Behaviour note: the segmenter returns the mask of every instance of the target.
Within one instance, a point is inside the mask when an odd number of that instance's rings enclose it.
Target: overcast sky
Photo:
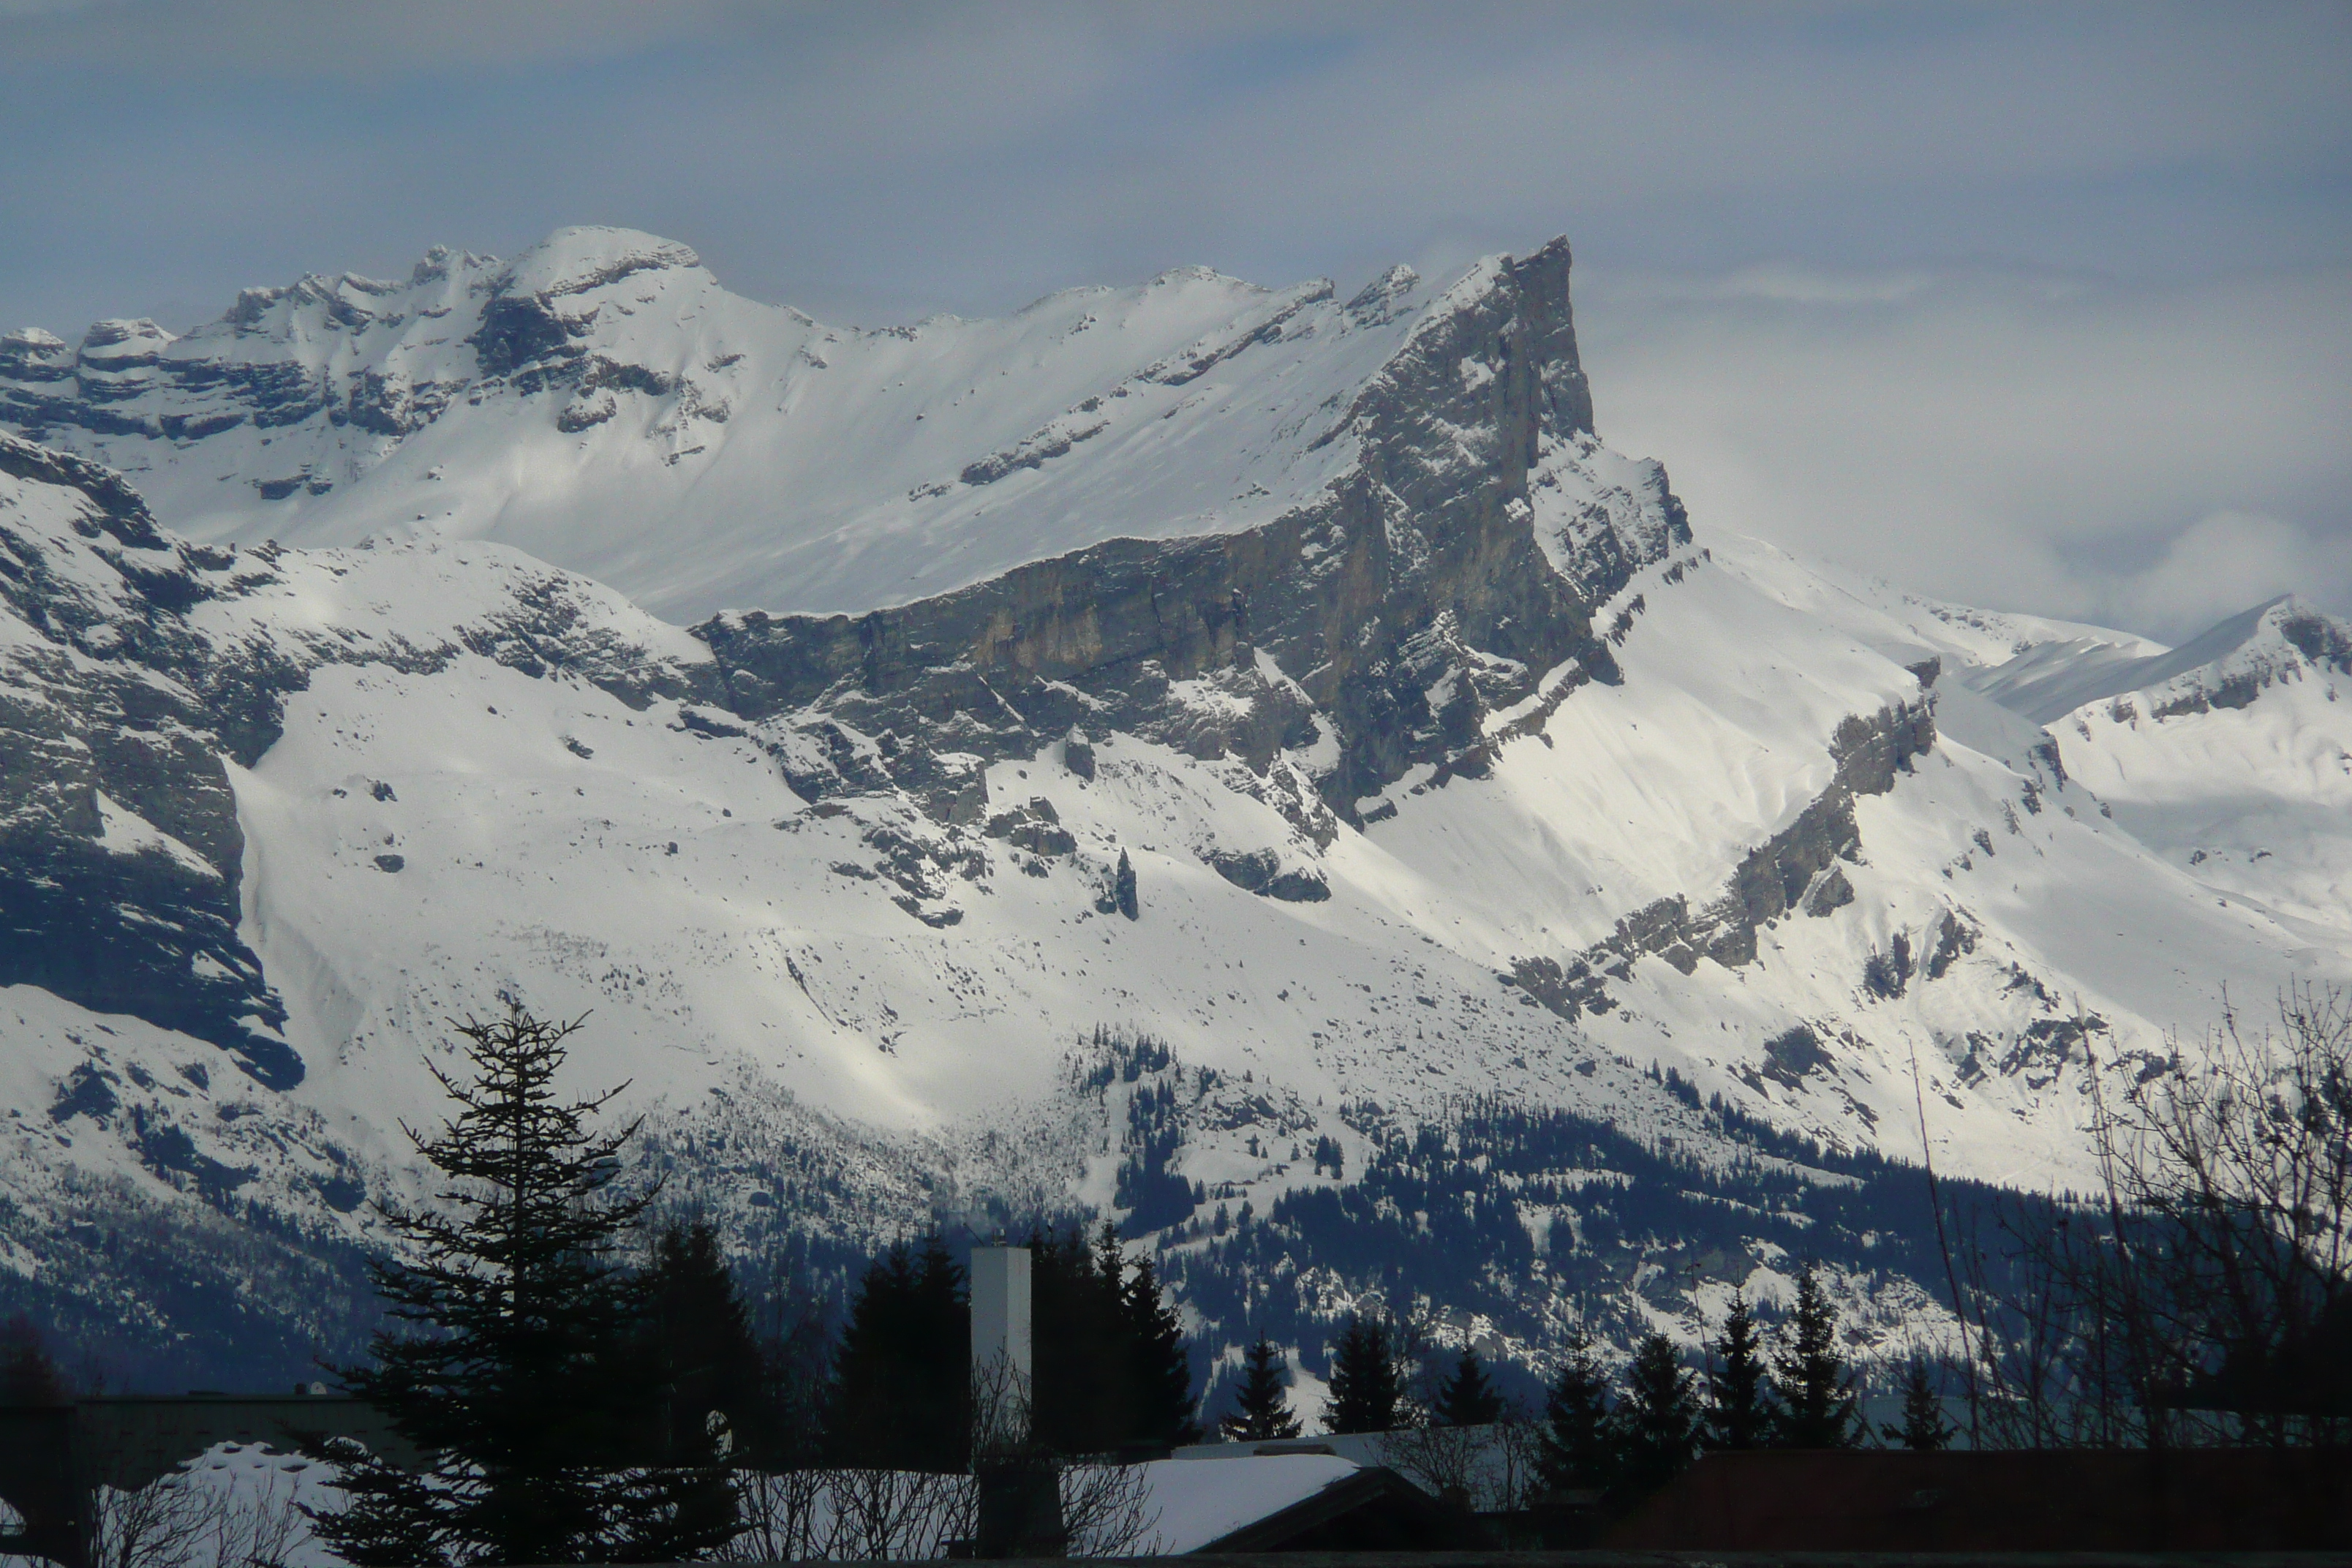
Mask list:
[[[100,315],[151,315],[177,329],[217,314],[239,287],[345,269],[398,276],[432,243],[509,255],[562,223],[628,224],[686,240],[736,290],[849,323],[999,311],[1069,283],[1126,281],[1194,261],[1276,286],[1323,274],[1349,288],[1398,258],[1433,274],[1565,232],[1577,253],[1579,310],[1603,437],[1666,462],[1700,529],[1739,529],[1949,598],[2106,621],[2171,637],[2280,591],[2352,609],[2352,5],[800,5],[650,3],[280,5],[0,0],[0,323],[75,332]]]

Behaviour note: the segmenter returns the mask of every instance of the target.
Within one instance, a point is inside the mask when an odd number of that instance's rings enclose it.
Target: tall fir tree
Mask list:
[[[26,1313],[18,1311],[0,1326],[0,1405],[55,1407],[72,1402],[65,1374],[47,1349],[43,1336]]]
[[[649,1267],[639,1284],[645,1350],[652,1363],[660,1415],[659,1444],[684,1463],[705,1453],[717,1415],[731,1450],[753,1454],[769,1439],[768,1359],[715,1229],[702,1220],[666,1224],[656,1236]]]
[[[1199,1399],[1180,1314],[1163,1294],[1156,1269],[1148,1253],[1139,1257],[1123,1289],[1122,1302],[1126,1318],[1134,1404],[1126,1440],[1173,1447],[1200,1441],[1203,1434],[1198,1416]]]
[[[1299,1418],[1289,1407],[1287,1396],[1290,1377],[1283,1352],[1263,1337],[1245,1351],[1243,1377],[1235,1394],[1234,1409],[1219,1419],[1219,1434],[1229,1442],[1265,1442],[1297,1438],[1303,1428]]]
[[[1037,1442],[1051,1452],[1087,1455],[1110,1450],[1125,1440],[1133,1397],[1119,1284],[1123,1263],[1114,1237],[1091,1246],[1076,1230],[1057,1233],[1040,1228],[1029,1236],[1034,1350],[1033,1433]]]
[[[1180,1318],[1162,1294],[1157,1272],[1147,1257],[1129,1264],[1114,1226],[1106,1223],[1089,1246],[1076,1233],[1033,1232],[1030,1237],[1034,1332],[1034,1431],[1044,1447],[1064,1454],[1096,1454],[1137,1445],[1164,1447],[1196,1441],[1200,1436],[1192,1369]]]
[[[1608,1377],[1594,1352],[1589,1337],[1580,1329],[1571,1339],[1547,1392],[1543,1420],[1538,1430],[1537,1468],[1544,1487],[1555,1490],[1594,1489],[1604,1485],[1610,1467]]]
[[[836,1352],[825,1410],[826,1447],[835,1463],[859,1468],[948,1472],[964,1469],[970,1458],[970,1317],[962,1270],[935,1233],[916,1247],[898,1244],[863,1276]]]
[[[652,1195],[619,1195],[620,1156],[636,1124],[600,1133],[591,1124],[621,1089],[580,1101],[560,1099],[554,1082],[579,1023],[545,1023],[511,1003],[504,1016],[455,1026],[467,1077],[427,1064],[458,1109],[436,1136],[408,1135],[446,1183],[433,1208],[381,1207],[407,1259],[376,1264],[373,1276],[394,1322],[373,1339],[374,1363],[340,1369],[345,1387],[380,1410],[411,1446],[435,1457],[422,1473],[403,1472],[348,1444],[333,1448],[349,1509],[310,1515],[320,1540],[353,1564],[604,1562],[690,1555],[717,1546],[736,1531],[731,1493],[714,1510],[706,1470],[668,1466],[647,1451],[654,1384],[636,1340],[636,1295],[618,1254]]]
[[[1706,1438],[1709,1447],[1726,1449],[1748,1449],[1769,1445],[1777,1430],[1779,1412],[1769,1385],[1762,1341],[1744,1293],[1735,1292],[1722,1330],[1713,1346],[1715,1360],[1709,1370]]]
[[[1882,1438],[1911,1451],[1938,1451],[1948,1447],[1958,1428],[1946,1415],[1940,1388],[1932,1370],[1925,1358],[1914,1357],[1906,1372],[1901,1422],[1881,1424]]]
[[[1775,1392],[1782,1407],[1776,1441],[1782,1447],[1814,1449],[1856,1447],[1862,1430],[1854,1379],[1838,1350],[1837,1311],[1821,1285],[1816,1266],[1808,1262],[1800,1276],[1797,1304],[1788,1325],[1786,1344],[1773,1361]]]
[[[1352,1313],[1333,1342],[1325,1426],[1333,1434],[1381,1432],[1396,1428],[1402,1421],[1405,1379],[1396,1334],[1385,1320]]]
[[[1486,1373],[1475,1347],[1465,1347],[1458,1357],[1453,1373],[1440,1385],[1431,1407],[1433,1424],[1447,1426],[1488,1426],[1499,1421],[1504,1414],[1504,1400]]]
[[[638,1282],[641,1348],[654,1388],[653,1458],[679,1471],[678,1524],[692,1533],[719,1530],[738,1516],[739,1503],[732,1473],[734,1464],[769,1458],[775,1448],[768,1362],[715,1229],[706,1222],[680,1220],[664,1226],[655,1237],[649,1267]]]
[[[751,1467],[772,1473],[819,1468],[828,1457],[826,1425],[835,1357],[834,1325],[820,1293],[796,1273],[778,1280],[772,1272],[758,1320],[763,1409],[749,1432],[742,1435],[739,1451]]]
[[[1629,1500],[1664,1485],[1685,1468],[1696,1455],[1703,1421],[1696,1376],[1683,1367],[1677,1348],[1664,1334],[1654,1332],[1640,1341],[1627,1372],[1624,1394],[1612,1414],[1610,1438],[1613,1463],[1612,1489]]]

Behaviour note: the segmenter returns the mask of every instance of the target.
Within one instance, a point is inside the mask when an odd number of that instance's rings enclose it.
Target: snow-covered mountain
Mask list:
[[[196,541],[336,544],[401,536],[492,538],[597,578],[673,620],[734,607],[853,613],[933,595],[1112,537],[1157,539],[1242,531],[1297,510],[1354,464],[1350,403],[1423,323],[1492,289],[1494,277],[1475,272],[1442,299],[1400,268],[1341,302],[1327,280],[1274,293],[1201,268],[1171,271],[1138,288],[1067,289],[1000,321],[940,319],[879,331],[836,329],[727,293],[686,247],[632,230],[564,229],[510,263],[436,248],[401,284],[346,276],[246,292],[221,320],[178,339],[145,321],[99,322],[76,348],[37,331],[0,340],[0,420],[119,468],[177,530]],[[1547,393],[1573,410],[1588,403],[1569,336]],[[1467,394],[1508,363],[1465,360]]]
[[[567,230],[510,265],[436,251],[404,286],[351,279],[257,292],[188,337],[103,322],[79,347],[20,331],[0,363],[0,980],[11,1126],[0,1226],[22,1293],[91,1322],[135,1299],[165,1334],[219,1334],[217,1303],[244,1289],[281,1343],[333,1337],[360,1307],[318,1281],[373,1240],[365,1198],[411,1179],[397,1121],[430,1119],[444,1020],[503,998],[583,1014],[581,1082],[633,1081],[657,1163],[751,1236],[855,1246],[932,1213],[999,1218],[1091,1205],[1158,1237],[1211,1344],[1243,1332],[1223,1300],[1233,1258],[1256,1256],[1313,1312],[1373,1289],[1420,1294],[1459,1331],[1538,1344],[1596,1290],[1663,1321],[1685,1292],[1771,1281],[1798,1247],[1852,1262],[1859,1308],[1914,1332],[1925,1297],[1861,1210],[1804,1215],[1927,1144],[1949,1174],[2037,1186],[2084,1174],[2084,1088],[2192,1044],[2221,998],[2352,974],[2352,714],[2347,628],[2286,601],[2172,651],[2119,633],[1933,604],[1686,521],[1662,468],[1600,444],[1569,315],[1567,246],[1485,262],[1443,289],[1395,270],[1347,300],[1323,282],[1274,294],[1200,271],[1051,297],[1008,321],[848,332],[726,295],[683,247],[630,232]],[[1532,1253],[1505,1279],[1386,1276],[1348,1263],[1349,1194],[1444,1163],[1495,1185],[1460,1200]],[[1801,1173],[1771,1201],[1707,1186],[1734,1168]],[[1699,1194],[1644,1231],[1626,1206],[1660,1181]],[[1496,1143],[1500,1115],[1555,1119]]]

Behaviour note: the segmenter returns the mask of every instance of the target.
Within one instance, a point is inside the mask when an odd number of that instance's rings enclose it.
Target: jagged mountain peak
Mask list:
[[[1274,290],[1254,281],[1238,278],[1206,265],[1191,264],[1167,268],[1155,275],[1142,286],[1147,290],[1157,290],[1195,285],[1203,285],[1241,295],[1265,294]]]
[[[155,354],[177,340],[174,335],[150,319],[116,319],[96,321],[86,330],[79,351],[84,359],[121,363]]]
[[[521,253],[506,268],[499,285],[501,292],[530,293],[558,298],[617,282],[632,274],[647,271],[701,270],[700,257],[688,246],[639,230],[601,226],[574,226],[556,229],[543,240]]]
[[[2257,910],[2295,931],[2313,954],[2339,951],[2352,940],[2352,849],[2343,827],[2352,817],[2352,626],[2285,595],[2230,617],[2183,646],[2061,694],[2082,699],[2053,718],[2049,726],[2069,773],[2085,783],[2139,840],[2209,888],[2230,907]]]
[[[2145,691],[2151,710],[2183,710],[2200,702],[2242,707],[2283,673],[2307,662],[2320,668],[2341,665],[2347,657],[2344,624],[2284,594],[2223,619],[2194,637],[2172,648],[2079,637],[2037,644],[2006,662],[1976,673],[1970,683],[1983,694],[2040,724],[2056,724],[2079,709]]]

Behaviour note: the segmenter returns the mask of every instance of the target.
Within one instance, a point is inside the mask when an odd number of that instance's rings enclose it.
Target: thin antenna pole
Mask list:
[[[1977,1348],[1970,1342],[1969,1321],[1947,1232],[1939,1186],[1934,1169],[1916,1039],[1909,1042],[1911,1073],[1914,1082],[1916,1104],[1922,1139],[1922,1161],[1931,1202],[1937,1236],[1963,1342],[1963,1367],[1967,1388],[1971,1447],[1980,1447],[1979,1397],[1976,1375]]]

